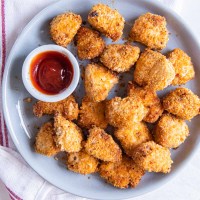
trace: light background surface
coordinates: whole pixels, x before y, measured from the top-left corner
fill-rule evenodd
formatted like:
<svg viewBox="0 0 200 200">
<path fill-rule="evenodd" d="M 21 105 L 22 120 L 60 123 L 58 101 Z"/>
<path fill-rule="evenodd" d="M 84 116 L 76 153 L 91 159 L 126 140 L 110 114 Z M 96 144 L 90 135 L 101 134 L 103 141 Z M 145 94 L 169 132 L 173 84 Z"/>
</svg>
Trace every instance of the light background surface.
<svg viewBox="0 0 200 200">
<path fill-rule="evenodd" d="M 135 200 L 171 200 L 200 200 L 200 150 L 196 154 L 191 161 L 183 171 L 171 181 L 158 190 L 143 196 L 135 198 Z M 180 14 L 184 20 L 189 26 L 191 29 L 196 35 L 196 36 L 200 38 L 200 1 L 198 0 L 191 0 L 189 1 L 182 1 L 183 3 L 180 9 Z M 0 180 L 0 200 L 10 200 L 10 199 L 6 191 L 5 187 Z M 200 40 L 199 38 L 199 42 L 200 44 Z"/>
</svg>

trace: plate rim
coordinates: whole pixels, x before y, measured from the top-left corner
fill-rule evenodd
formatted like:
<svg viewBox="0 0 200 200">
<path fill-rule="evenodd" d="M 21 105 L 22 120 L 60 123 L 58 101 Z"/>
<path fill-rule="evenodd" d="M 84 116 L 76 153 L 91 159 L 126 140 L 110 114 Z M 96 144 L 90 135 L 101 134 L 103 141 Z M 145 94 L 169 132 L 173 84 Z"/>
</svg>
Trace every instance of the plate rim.
<svg viewBox="0 0 200 200">
<path fill-rule="evenodd" d="M 38 172 L 35 168 L 35 167 L 30 164 L 29 160 L 23 152 L 19 145 L 15 136 L 15 132 L 13 131 L 11 127 L 12 123 L 9 119 L 9 115 L 7 111 L 6 94 L 6 90 L 7 90 L 6 86 L 7 80 L 9 74 L 9 70 L 11 62 L 15 47 L 20 39 L 28 30 L 34 22 L 38 20 L 40 16 L 44 14 L 50 8 L 55 6 L 65 0 L 60 0 L 58 1 L 50 4 L 40 11 L 27 23 L 23 29 L 19 34 L 12 47 L 7 58 L 4 70 L 2 82 L 2 92 L 1 90 L 2 98 L 2 109 L 5 122 L 9 133 L 13 142 L 20 154 L 28 165 L 40 176 L 46 181 L 50 183 L 54 186 L 63 190 L 68 193 L 81 197 L 88 198 L 89 198 L 102 200 L 106 198 L 91 197 L 91 195 L 82 194 L 78 194 L 71 192 L 68 191 L 64 188 L 59 186 L 51 181 L 48 180 L 48 177 Z M 162 3 L 158 1 L 150 2 L 147 0 L 139 0 L 143 3 L 148 4 L 152 4 L 152 6 L 156 6 L 158 9 L 163 11 L 169 15 L 173 18 L 185 29 L 192 39 L 194 41 L 198 44 L 196 44 L 200 52 L 200 42 L 197 37 L 197 36 L 189 27 L 188 23 L 184 21 L 182 17 L 173 10 L 172 8 L 164 6 L 163 3 Z M 154 188 L 146 191 L 145 193 L 136 195 L 134 197 L 143 196 L 144 196 L 150 193 L 158 190 L 168 183 L 185 169 L 185 168 L 190 162 L 200 147 L 200 142 L 195 145 L 195 147 L 182 162 L 183 163 L 179 166 L 178 170 L 174 169 L 173 174 L 170 174 L 163 180 L 158 188 Z M 126 199 L 131 198 L 134 196 L 130 195 L 126 195 L 128 196 L 123 198 Z M 113 199 L 117 200 L 122 198 L 110 198 L 108 199 Z M 114 0 L 117 1 L 119 0 Z"/>
</svg>

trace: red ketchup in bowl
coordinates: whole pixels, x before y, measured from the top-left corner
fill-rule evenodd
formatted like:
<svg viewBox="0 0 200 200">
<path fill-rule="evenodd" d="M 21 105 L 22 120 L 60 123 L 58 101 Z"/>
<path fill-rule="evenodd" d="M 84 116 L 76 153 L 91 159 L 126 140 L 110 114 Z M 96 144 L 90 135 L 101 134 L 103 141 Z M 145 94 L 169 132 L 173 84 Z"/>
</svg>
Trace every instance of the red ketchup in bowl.
<svg viewBox="0 0 200 200">
<path fill-rule="evenodd" d="M 68 87 L 72 81 L 74 73 L 72 64 L 67 56 L 59 52 L 53 51 L 47 51 L 37 55 L 32 59 L 30 67 L 30 75 L 31 81 L 34 87 L 39 91 L 45 94 L 52 95 L 58 94 Z"/>
</svg>

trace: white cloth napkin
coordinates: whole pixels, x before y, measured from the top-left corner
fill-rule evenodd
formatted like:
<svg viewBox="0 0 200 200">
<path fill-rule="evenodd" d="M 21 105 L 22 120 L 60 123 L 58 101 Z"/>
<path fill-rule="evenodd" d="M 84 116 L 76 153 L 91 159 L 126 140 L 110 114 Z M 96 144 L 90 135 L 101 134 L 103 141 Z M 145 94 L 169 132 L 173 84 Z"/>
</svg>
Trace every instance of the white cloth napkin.
<svg viewBox="0 0 200 200">
<path fill-rule="evenodd" d="M 17 151 L 8 133 L 3 119 L 2 112 L 2 107 L 0 107 L 0 144 L 4 145 L 0 147 L 0 178 L 6 186 L 12 199 L 37 200 L 63 200 L 70 199 L 74 200 L 85 199 L 83 198 L 77 197 L 71 194 L 66 193 L 50 184 L 42 178 L 33 170 L 27 164 L 21 156 Z M 5 63 L 6 58 L 13 44 L 17 37 L 28 22 L 42 9 L 52 3 L 56 2 L 56 0 L 19 0 L 15 1 L 11 0 L 1 0 L 1 20 L 2 24 L 0 32 L 1 34 L 1 58 L 0 79 L 2 78 L 3 70 Z M 156 0 L 163 3 L 173 9 L 178 13 L 181 11 L 182 5 L 182 0 Z M 1 79 L 0 82 L 1 85 Z"/>
</svg>

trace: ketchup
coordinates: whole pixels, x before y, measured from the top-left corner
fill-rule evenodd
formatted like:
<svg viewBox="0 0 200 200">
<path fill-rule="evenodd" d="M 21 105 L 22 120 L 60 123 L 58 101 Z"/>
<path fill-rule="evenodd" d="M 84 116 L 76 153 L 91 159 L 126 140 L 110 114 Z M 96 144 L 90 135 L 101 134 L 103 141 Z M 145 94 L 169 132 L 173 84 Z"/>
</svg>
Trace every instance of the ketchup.
<svg viewBox="0 0 200 200">
<path fill-rule="evenodd" d="M 68 57 L 61 53 L 54 51 L 46 51 L 35 56 L 32 61 L 31 63 L 30 70 L 30 75 L 31 81 L 35 88 L 41 92 L 45 94 L 52 95 L 57 94 L 61 92 L 69 86 L 72 80 L 74 72 L 73 69 L 72 65 Z"/>
</svg>

